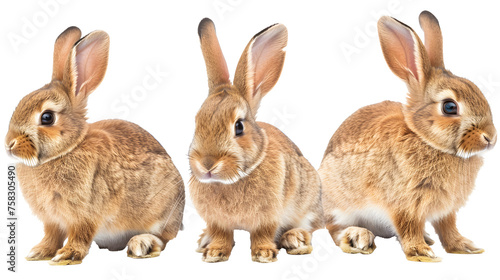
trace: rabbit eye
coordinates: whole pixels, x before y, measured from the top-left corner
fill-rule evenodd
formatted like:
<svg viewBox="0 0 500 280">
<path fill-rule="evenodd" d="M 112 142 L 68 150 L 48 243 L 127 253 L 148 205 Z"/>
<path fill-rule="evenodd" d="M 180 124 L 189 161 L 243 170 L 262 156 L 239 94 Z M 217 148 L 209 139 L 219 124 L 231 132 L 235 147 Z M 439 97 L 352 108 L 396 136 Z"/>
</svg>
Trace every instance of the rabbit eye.
<svg viewBox="0 0 500 280">
<path fill-rule="evenodd" d="M 454 101 L 450 100 L 446 100 L 443 102 L 443 106 L 442 109 L 444 114 L 447 115 L 457 115 L 458 113 L 458 106 Z"/>
<path fill-rule="evenodd" d="M 238 136 L 242 136 L 243 134 L 244 129 L 243 120 L 239 119 L 235 124 L 235 135 Z"/>
<path fill-rule="evenodd" d="M 51 125 L 53 124 L 55 120 L 54 113 L 49 111 L 48 112 L 44 112 L 41 116 L 41 124 L 44 125 Z"/>
</svg>

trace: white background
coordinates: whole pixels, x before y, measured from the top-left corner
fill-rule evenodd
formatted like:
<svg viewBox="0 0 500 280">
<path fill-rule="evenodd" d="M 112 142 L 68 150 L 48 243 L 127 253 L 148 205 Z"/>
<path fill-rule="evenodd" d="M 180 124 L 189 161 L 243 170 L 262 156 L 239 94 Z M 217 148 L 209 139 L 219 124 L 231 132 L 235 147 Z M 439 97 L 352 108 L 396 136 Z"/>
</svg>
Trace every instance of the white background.
<svg viewBox="0 0 500 280">
<path fill-rule="evenodd" d="M 5 135 L 12 112 L 23 96 L 49 82 L 51 77 L 53 44 L 57 36 L 70 25 L 81 27 L 83 34 L 99 29 L 109 32 L 111 40 L 109 67 L 103 83 L 89 98 L 88 113 L 90 122 L 111 118 L 121 118 L 141 125 L 159 140 L 171 156 L 186 182 L 189 177 L 187 154 L 194 130 L 194 116 L 207 95 L 207 79 L 197 33 L 198 22 L 206 16 L 215 22 L 219 40 L 232 74 L 242 51 L 253 35 L 273 23 L 280 22 L 287 26 L 289 34 L 286 61 L 279 83 L 263 100 L 258 119 L 272 123 L 284 131 L 299 147 L 314 166 L 318 168 L 329 139 L 343 120 L 360 107 L 386 100 L 404 101 L 407 90 L 403 83 L 391 73 L 383 58 L 375 28 L 377 19 L 384 14 L 393 16 L 410 25 L 421 35 L 417 17 L 422 10 L 431 10 L 440 21 L 444 36 L 445 65 L 456 74 L 470 79 L 478 85 L 489 100 L 496 123 L 500 126 L 500 73 L 498 68 L 500 48 L 498 6 L 494 1 L 404 1 L 400 0 L 354 1 L 261 1 L 239 0 L 181 1 L 78 1 L 39 0 L 2 2 L 0 6 L 0 72 L 2 91 L 0 134 Z M 407 261 L 396 239 L 376 239 L 377 248 L 372 255 L 347 255 L 335 246 L 325 229 L 317 231 L 313 238 L 314 252 L 307 256 L 290 256 L 281 250 L 277 262 L 268 265 L 251 262 L 249 233 L 241 231 L 235 232 L 236 245 L 228 262 L 215 264 L 204 263 L 195 251 L 197 238 L 205 225 L 188 200 L 185 211 L 185 227 L 158 258 L 142 260 L 128 259 L 125 251 L 115 252 L 100 250 L 93 244 L 88 255 L 80 266 L 53 267 L 44 262 L 26 262 L 24 257 L 43 237 L 42 224 L 32 213 L 19 191 L 18 198 L 18 253 L 17 273 L 8 273 L 5 261 L 7 252 L 6 187 L 0 193 L 0 243 L 1 279 L 104 279 L 124 280 L 153 278 L 178 279 L 314 279 L 325 278 L 362 279 L 499 279 L 498 269 L 500 245 L 498 234 L 500 148 L 485 155 L 485 163 L 476 182 L 476 189 L 458 216 L 458 227 L 464 235 L 486 250 L 483 255 L 452 255 L 444 252 L 430 224 L 427 230 L 437 242 L 433 247 L 436 254 L 444 259 L 441 263 L 415 263 Z M 145 90 L 141 84 L 155 71 L 160 72 L 154 87 Z M 6 166 L 11 161 L 2 151 L 1 155 L 4 183 L 6 179 Z"/>
</svg>

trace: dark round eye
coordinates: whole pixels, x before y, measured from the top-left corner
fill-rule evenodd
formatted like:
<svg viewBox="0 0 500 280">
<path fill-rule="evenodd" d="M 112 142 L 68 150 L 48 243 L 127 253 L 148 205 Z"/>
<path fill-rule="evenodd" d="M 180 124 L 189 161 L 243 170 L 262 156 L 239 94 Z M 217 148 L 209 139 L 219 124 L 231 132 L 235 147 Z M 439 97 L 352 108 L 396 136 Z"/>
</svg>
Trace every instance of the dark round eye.
<svg viewBox="0 0 500 280">
<path fill-rule="evenodd" d="M 243 134 L 244 129 L 243 120 L 239 119 L 241 120 L 238 120 L 235 124 L 235 135 L 238 136 L 244 135 Z"/>
<path fill-rule="evenodd" d="M 445 114 L 450 115 L 457 115 L 458 111 L 458 107 L 456 103 L 455 102 L 451 100 L 448 100 L 443 102 L 443 107 L 442 109 Z"/>
<path fill-rule="evenodd" d="M 44 125 L 51 125 L 53 124 L 55 120 L 54 113 L 52 112 L 44 112 L 41 116 L 41 124 Z"/>
</svg>

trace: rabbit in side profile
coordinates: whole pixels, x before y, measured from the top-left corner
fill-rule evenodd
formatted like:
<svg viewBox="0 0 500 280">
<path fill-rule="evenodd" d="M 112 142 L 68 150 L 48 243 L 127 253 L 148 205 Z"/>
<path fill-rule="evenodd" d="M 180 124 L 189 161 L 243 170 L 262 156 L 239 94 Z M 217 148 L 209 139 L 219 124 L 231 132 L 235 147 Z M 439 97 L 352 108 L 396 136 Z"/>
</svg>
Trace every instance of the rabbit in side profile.
<svg viewBox="0 0 500 280">
<path fill-rule="evenodd" d="M 50 83 L 24 97 L 12 115 L 6 140 L 6 151 L 21 162 L 17 164 L 19 182 L 23 195 L 33 211 L 43 222 L 45 235 L 41 242 L 33 248 L 27 257 L 28 260 L 51 260 L 51 265 L 79 264 L 86 255 L 93 240 L 102 248 L 119 251 L 128 245 L 129 257 L 141 258 L 158 256 L 168 241 L 174 238 L 181 226 L 185 195 L 182 178 L 167 153 L 155 138 L 136 124 L 120 120 L 106 120 L 93 123 L 86 123 L 86 106 L 88 97 L 102 81 L 107 67 L 109 44 L 109 37 L 104 31 L 95 31 L 80 39 L 81 31 L 75 27 L 70 27 L 59 36 L 55 43 L 52 79 Z"/>
<path fill-rule="evenodd" d="M 209 94 L 196 116 L 195 134 L 189 152 L 189 160 L 192 173 L 190 181 L 190 194 L 198 212 L 208 224 L 199 241 L 198 251 L 203 253 L 203 260 L 207 262 L 228 261 L 233 245 L 233 231 L 237 229 L 250 231 L 252 260 L 259 262 L 276 262 L 279 248 L 285 248 L 289 254 L 307 254 L 311 252 L 311 232 L 324 226 L 321 202 L 321 185 L 319 176 L 294 143 L 274 126 L 255 120 L 260 101 L 275 85 L 281 73 L 285 56 L 284 49 L 287 43 L 287 28 L 281 24 L 275 24 L 256 34 L 247 45 L 239 61 L 233 85 L 230 80 L 227 66 L 217 39 L 214 24 L 207 17 L 200 22 L 198 32 L 208 74 Z"/>
<path fill-rule="evenodd" d="M 411 28 L 393 18 L 385 16 L 378 21 L 378 30 L 383 53 L 392 72 L 406 83 L 409 92 L 406 104 L 387 101 L 362 108 L 346 119 L 332 137 L 326 150 L 319 171 L 323 186 L 323 201 L 326 225 L 334 241 L 344 252 L 369 254 L 375 249 L 374 236 L 387 237 L 397 236 L 407 259 L 414 261 L 439 261 L 430 247 L 433 243 L 424 230 L 426 221 L 430 221 L 435 229 L 445 250 L 450 253 L 476 254 L 484 251 L 459 233 L 456 224 L 456 213 L 465 203 L 474 186 L 474 182 L 482 163 L 481 153 L 494 147 L 497 137 L 489 105 L 479 88 L 469 80 L 456 76 L 444 68 L 441 30 L 437 19 L 427 10 L 419 15 L 420 24 L 425 34 L 425 46 Z"/>
</svg>

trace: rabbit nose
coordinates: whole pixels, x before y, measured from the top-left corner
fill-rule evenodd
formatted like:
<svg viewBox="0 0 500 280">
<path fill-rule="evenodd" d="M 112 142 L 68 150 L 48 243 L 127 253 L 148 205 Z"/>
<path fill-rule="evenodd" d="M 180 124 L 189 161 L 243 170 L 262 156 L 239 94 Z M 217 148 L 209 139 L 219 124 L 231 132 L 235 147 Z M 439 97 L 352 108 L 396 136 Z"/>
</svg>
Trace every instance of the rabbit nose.
<svg viewBox="0 0 500 280">
<path fill-rule="evenodd" d="M 201 164 L 202 162 L 203 167 L 209 172 L 213 170 L 214 169 L 214 165 L 216 161 L 214 157 L 212 156 L 207 156 L 203 158 Z"/>
<path fill-rule="evenodd" d="M 487 147 L 488 148 L 490 149 L 494 147 L 496 143 L 497 139 L 497 132 L 494 126 L 493 125 L 489 125 L 485 127 L 482 134 L 484 140 L 486 141 Z"/>
<path fill-rule="evenodd" d="M 16 145 L 17 144 L 17 140 L 15 139 L 13 139 L 13 141 L 12 139 L 8 145 L 6 145 L 6 149 L 10 152 Z"/>
<path fill-rule="evenodd" d="M 483 134 L 483 137 L 486 141 L 489 148 L 491 147 L 491 148 L 495 145 L 497 140 L 497 136 L 496 134 L 492 137 L 485 134 Z"/>
</svg>

